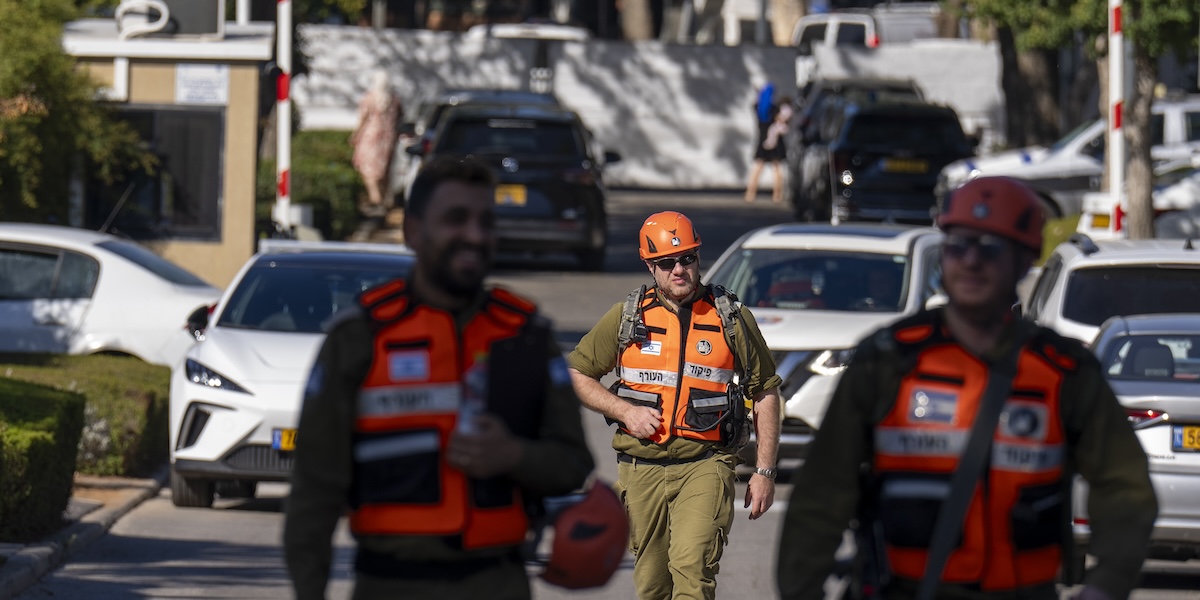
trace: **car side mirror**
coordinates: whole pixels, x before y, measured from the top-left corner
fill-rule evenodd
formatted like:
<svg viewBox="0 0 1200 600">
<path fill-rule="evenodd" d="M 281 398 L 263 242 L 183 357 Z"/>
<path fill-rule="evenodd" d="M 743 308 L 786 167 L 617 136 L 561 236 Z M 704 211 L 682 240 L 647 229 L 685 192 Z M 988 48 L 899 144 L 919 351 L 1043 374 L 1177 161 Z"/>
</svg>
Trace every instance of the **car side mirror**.
<svg viewBox="0 0 1200 600">
<path fill-rule="evenodd" d="M 926 301 L 924 307 L 927 310 L 932 310 L 944 306 L 948 303 L 948 298 L 945 293 L 938 292 L 929 297 Z"/>
<path fill-rule="evenodd" d="M 398 134 L 404 136 L 415 136 L 416 127 L 415 123 L 408 122 L 402 124 L 398 126 L 397 131 Z"/>
<path fill-rule="evenodd" d="M 604 151 L 604 158 L 605 164 L 610 164 L 619 162 L 623 159 L 619 153 L 612 151 Z"/>
<path fill-rule="evenodd" d="M 966 135 L 966 141 L 969 149 L 973 152 L 977 152 L 979 146 L 981 142 L 981 135 L 977 133 Z"/>
<path fill-rule="evenodd" d="M 212 307 L 207 304 L 196 309 L 188 316 L 187 321 L 186 328 L 197 340 L 201 339 L 209 323 L 209 314 Z"/>
<path fill-rule="evenodd" d="M 1021 302 L 1017 302 L 1012 305 L 1011 310 L 1012 313 L 1015 317 L 1020 318 L 1023 316 L 1023 308 Z"/>
<path fill-rule="evenodd" d="M 405 152 L 410 155 L 419 157 L 425 155 L 423 144 L 414 144 L 405 148 Z"/>
</svg>

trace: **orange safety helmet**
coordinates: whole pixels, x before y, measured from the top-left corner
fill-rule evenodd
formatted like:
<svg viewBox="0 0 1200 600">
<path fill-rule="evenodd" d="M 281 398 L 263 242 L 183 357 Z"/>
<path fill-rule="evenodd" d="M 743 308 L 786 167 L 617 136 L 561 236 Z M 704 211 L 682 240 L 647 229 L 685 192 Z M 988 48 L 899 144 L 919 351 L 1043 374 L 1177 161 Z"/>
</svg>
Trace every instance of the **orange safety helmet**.
<svg viewBox="0 0 1200 600">
<path fill-rule="evenodd" d="M 1044 220 L 1042 204 L 1035 192 L 1018 180 L 1008 177 L 993 176 L 974 179 L 953 192 L 947 201 L 938 220 L 938 225 L 943 229 L 955 225 L 975 228 L 1008 238 L 1039 253 L 1042 249 Z"/>
<path fill-rule="evenodd" d="M 577 495 L 553 517 L 554 537 L 549 561 L 540 576 L 546 582 L 569 589 L 584 589 L 604 586 L 619 566 L 629 543 L 629 524 L 624 508 L 616 494 L 607 483 L 597 480 L 586 493 Z"/>
<path fill-rule="evenodd" d="M 674 211 L 665 211 L 650 215 L 641 227 L 639 235 L 639 251 L 642 259 L 651 259 L 674 254 L 701 246 L 701 240 L 690 219 L 681 213 Z"/>
</svg>

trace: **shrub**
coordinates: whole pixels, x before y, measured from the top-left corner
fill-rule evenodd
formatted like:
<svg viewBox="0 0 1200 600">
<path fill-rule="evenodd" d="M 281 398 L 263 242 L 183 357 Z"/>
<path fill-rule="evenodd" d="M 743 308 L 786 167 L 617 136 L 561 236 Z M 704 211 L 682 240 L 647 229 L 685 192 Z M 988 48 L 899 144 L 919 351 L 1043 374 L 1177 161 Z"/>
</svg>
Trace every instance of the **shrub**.
<svg viewBox="0 0 1200 600">
<path fill-rule="evenodd" d="M 303 131 L 295 134 L 292 139 L 291 203 L 311 205 L 313 212 L 313 224 L 327 240 L 346 240 L 356 229 L 359 219 L 357 204 L 364 189 L 360 176 L 351 164 L 352 152 L 348 132 L 336 131 Z M 276 164 L 274 160 L 260 159 L 256 185 L 256 220 L 260 234 L 268 229 L 271 218 L 271 211 L 276 199 Z"/>
</svg>

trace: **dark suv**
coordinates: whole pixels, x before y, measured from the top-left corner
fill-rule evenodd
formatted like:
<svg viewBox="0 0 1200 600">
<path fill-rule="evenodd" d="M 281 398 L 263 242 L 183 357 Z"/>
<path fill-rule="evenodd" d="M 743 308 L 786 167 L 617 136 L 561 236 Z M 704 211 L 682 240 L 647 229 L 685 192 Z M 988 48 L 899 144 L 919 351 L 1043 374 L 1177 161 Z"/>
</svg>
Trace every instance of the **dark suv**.
<svg viewBox="0 0 1200 600">
<path fill-rule="evenodd" d="M 855 220 L 866 220 L 929 224 L 935 204 L 934 188 L 939 171 L 949 163 L 971 155 L 973 149 L 954 110 L 948 107 L 923 103 L 890 102 L 853 104 L 824 122 L 828 136 L 807 146 L 804 154 L 800 187 L 802 194 L 795 206 L 799 216 L 836 223 Z"/>
<path fill-rule="evenodd" d="M 428 161 L 435 156 L 472 156 L 484 161 L 494 169 L 499 183 L 496 190 L 497 235 L 501 251 L 570 252 L 577 256 L 583 269 L 599 271 L 603 267 L 607 237 L 605 200 L 606 192 L 602 177 L 603 166 L 621 159 L 615 152 L 605 152 L 599 156 L 594 152 L 592 136 L 574 111 L 554 106 L 476 106 L 455 107 L 445 113 L 427 151 L 417 145 L 407 151 Z"/>
</svg>

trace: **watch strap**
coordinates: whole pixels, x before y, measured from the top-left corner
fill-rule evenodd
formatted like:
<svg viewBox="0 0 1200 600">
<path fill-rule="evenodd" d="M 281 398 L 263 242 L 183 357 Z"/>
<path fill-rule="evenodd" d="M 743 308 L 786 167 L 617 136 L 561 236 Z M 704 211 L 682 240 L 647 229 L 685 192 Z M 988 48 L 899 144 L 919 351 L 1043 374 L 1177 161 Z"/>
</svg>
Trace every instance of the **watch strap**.
<svg viewBox="0 0 1200 600">
<path fill-rule="evenodd" d="M 774 468 L 769 468 L 755 467 L 755 473 L 773 481 L 775 480 L 778 474 L 778 470 Z"/>
</svg>

